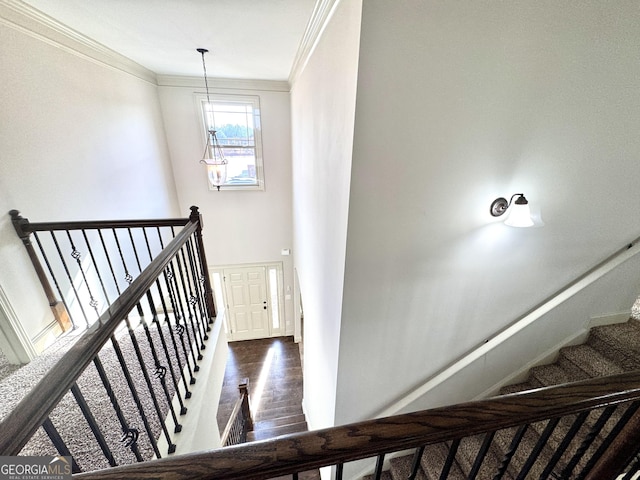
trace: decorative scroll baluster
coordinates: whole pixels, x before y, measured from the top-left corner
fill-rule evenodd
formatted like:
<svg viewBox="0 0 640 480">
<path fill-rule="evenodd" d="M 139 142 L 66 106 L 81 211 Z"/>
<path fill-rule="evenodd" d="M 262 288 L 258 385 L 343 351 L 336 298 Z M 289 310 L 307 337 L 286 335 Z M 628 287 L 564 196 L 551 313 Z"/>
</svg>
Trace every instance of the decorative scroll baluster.
<svg viewBox="0 0 640 480">
<path fill-rule="evenodd" d="M 586 436 L 584 438 L 576 452 L 560 474 L 564 478 L 572 478 L 573 471 L 584 454 L 595 439 L 617 407 L 615 405 L 606 408 L 601 414 L 595 424 L 590 429 Z"/>
<path fill-rule="evenodd" d="M 210 279 L 202 234 L 202 217 L 200 214 L 197 206 L 190 206 L 191 214 L 189 218 L 192 223 L 197 223 L 197 228 L 195 234 L 200 267 L 202 271 L 202 275 L 204 279 L 205 297 L 209 323 L 211 323 L 216 315 L 216 310 L 213 296 L 213 292 Z"/>
<path fill-rule="evenodd" d="M 85 286 L 90 299 L 89 304 L 94 310 L 96 314 L 96 318 L 99 318 L 100 314 L 98 308 L 99 303 L 98 302 L 93 295 L 91 288 L 83 268 L 81 258 L 81 252 L 77 250 L 70 232 L 66 229 L 67 236 L 72 250 L 70 254 L 72 258 L 76 260 L 79 272 L 80 272 Z"/>
<path fill-rule="evenodd" d="M 143 326 L 148 343 L 153 357 L 156 370 L 155 369 L 154 375 L 160 382 L 167 401 L 172 418 L 174 422 L 174 432 L 177 433 L 182 430 L 182 425 L 180 425 L 173 407 L 172 397 L 167 387 L 166 378 L 167 367 L 165 367 L 160 363 L 154 343 L 149 329 L 145 321 L 143 322 Z M 151 292 L 147 291 L 147 299 L 150 305 L 153 317 L 152 323 L 159 324 L 152 297 Z M 173 375 L 170 360 L 167 356 L 167 364 L 172 375 Z M 160 338 L 162 338 L 161 326 L 158 329 Z M 161 341 L 164 345 L 164 340 Z"/>
<path fill-rule="evenodd" d="M 186 277 L 186 263 L 183 270 L 184 258 L 184 252 L 182 247 L 176 256 L 176 261 L 180 280 L 188 314 L 189 324 L 191 327 L 197 348 L 198 352 L 198 360 L 202 360 L 202 354 L 198 351 L 205 348 L 200 329 L 196 323 L 194 311 L 195 298 L 192 293 L 188 291 Z"/>
<path fill-rule="evenodd" d="M 505 454 L 496 474 L 494 477 L 494 480 L 501 480 L 504 475 L 505 474 L 513 456 L 516 450 L 520 444 L 523 437 L 529 425 L 521 425 L 516 432 L 512 440 L 506 453 Z"/>
<path fill-rule="evenodd" d="M 158 448 L 156 440 L 149 423 L 136 388 L 127 366 L 120 347 L 117 340 L 113 334 L 110 339 L 124 375 L 128 386 L 135 404 L 142 419 L 146 431 L 157 458 L 162 458 Z M 170 441 L 167 442 L 171 445 Z M 125 433 L 125 438 L 127 434 Z"/>
<path fill-rule="evenodd" d="M 589 412 L 583 412 L 578 415 L 561 443 L 552 457 L 549 461 L 545 469 L 539 478 L 542 480 L 547 480 L 552 474 L 552 472 L 558 462 L 588 416 Z"/>
<path fill-rule="evenodd" d="M 203 331 L 205 341 L 209 338 L 207 334 L 211 329 L 211 328 L 207 319 L 207 314 L 203 299 L 203 295 L 200 284 L 197 268 L 197 263 L 193 252 L 192 237 L 186 244 L 194 292 L 194 295 L 197 301 L 198 311 L 198 319 Z"/>
<path fill-rule="evenodd" d="M 71 387 L 71 391 L 87 422 L 94 436 L 110 466 L 116 466 L 117 463 L 103 435 L 101 430 L 76 382 L 75 384 Z"/>
<path fill-rule="evenodd" d="M 99 281 L 104 297 L 108 305 L 111 304 L 100 270 L 92 249 L 91 244 L 88 239 L 85 228 L 81 230 L 81 231 L 89 254 L 97 277 Z"/>
<path fill-rule="evenodd" d="M 80 309 L 84 319 L 87 327 L 91 326 L 90 325 L 87 315 L 81 301 L 80 300 L 80 296 L 75 286 L 72 276 L 70 272 L 59 244 L 54 231 L 50 231 L 52 239 L 57 251 L 68 280 L 71 287 L 74 293 L 78 305 Z"/>
<path fill-rule="evenodd" d="M 73 458 L 73 457 L 66 444 L 55 427 L 51 421 L 49 417 L 42 423 L 43 428 L 53 443 L 57 450 L 59 454 L 63 456 L 67 456 L 72 458 L 72 473 L 80 473 L 81 470 Z"/>
<path fill-rule="evenodd" d="M 123 413 L 103 366 L 98 356 L 96 356 L 93 361 L 94 364 L 116 414 L 123 433 L 122 440 L 128 437 L 133 439 L 135 437 L 135 441 L 128 442 L 127 445 L 135 456 L 137 461 L 141 462 L 144 460 L 139 451 L 137 443 L 137 430 L 134 428 L 130 428 Z"/>
<path fill-rule="evenodd" d="M 173 259 L 170 264 L 171 268 L 170 270 L 172 283 L 174 288 L 173 292 L 175 296 L 175 302 L 179 310 L 179 316 L 176 317 L 176 320 L 182 320 L 181 328 L 182 327 L 187 338 L 187 341 L 193 360 L 194 367 L 193 368 L 195 372 L 199 371 L 199 367 L 197 364 L 197 360 L 201 360 L 202 356 L 199 350 L 199 346 L 197 342 L 197 338 L 191 339 L 191 336 L 187 319 L 185 312 L 186 297 L 184 301 L 181 293 L 180 284 L 175 273 L 174 263 Z M 179 262 L 177 256 L 174 258 L 179 266 Z M 197 358 L 193 348 L 196 347 L 197 353 Z M 196 380 L 192 378 L 192 384 Z M 182 334 L 179 329 L 179 333 Z"/>
<path fill-rule="evenodd" d="M 171 323 L 169 313 L 164 301 L 163 302 L 164 316 L 170 332 L 170 336 L 174 350 L 176 354 L 178 365 L 185 389 L 185 398 L 191 398 L 191 393 L 189 390 L 183 365 L 182 364 L 182 357 L 179 351 L 178 344 L 176 341 L 176 332 L 180 340 L 180 344 L 184 358 L 185 363 L 191 384 L 195 383 L 189 359 L 189 353 L 186 348 L 183 336 L 179 333 L 177 316 L 179 315 L 176 307 L 174 296 L 172 292 L 167 268 L 164 269 L 163 274 L 164 281 L 169 295 L 169 297 L 176 322 L 175 328 Z"/>
<path fill-rule="evenodd" d="M 129 271 L 123 254 L 121 245 L 115 228 L 112 228 L 113 235 L 115 240 L 118 251 L 124 271 L 125 275 L 124 280 L 129 284 L 131 284 L 133 280 L 133 276 L 131 275 Z"/>
<path fill-rule="evenodd" d="M 172 453 L 176 450 L 176 445 L 172 443 L 171 437 L 166 427 L 160 406 L 157 399 L 147 368 L 134 331 L 128 318 L 125 318 L 125 322 L 128 329 L 130 339 L 134 348 L 138 362 L 146 384 L 155 410 L 165 437 L 169 446 L 168 453 Z M 148 328 L 145 328 L 145 329 L 148 334 Z"/>
</svg>

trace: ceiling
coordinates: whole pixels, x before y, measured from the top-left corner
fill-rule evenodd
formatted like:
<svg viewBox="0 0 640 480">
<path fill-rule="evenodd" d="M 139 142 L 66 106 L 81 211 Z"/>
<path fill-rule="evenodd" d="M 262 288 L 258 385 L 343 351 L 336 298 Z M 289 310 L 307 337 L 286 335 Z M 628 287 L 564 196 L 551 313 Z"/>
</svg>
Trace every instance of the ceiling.
<svg viewBox="0 0 640 480">
<path fill-rule="evenodd" d="M 202 59 L 196 48 L 205 48 L 209 50 L 205 57 L 208 76 L 222 78 L 262 79 L 267 80 L 287 80 L 316 0 L 52 0 L 23 0 L 29 5 L 76 31 L 127 57 L 157 74 L 168 75 L 203 76 Z"/>
</svg>

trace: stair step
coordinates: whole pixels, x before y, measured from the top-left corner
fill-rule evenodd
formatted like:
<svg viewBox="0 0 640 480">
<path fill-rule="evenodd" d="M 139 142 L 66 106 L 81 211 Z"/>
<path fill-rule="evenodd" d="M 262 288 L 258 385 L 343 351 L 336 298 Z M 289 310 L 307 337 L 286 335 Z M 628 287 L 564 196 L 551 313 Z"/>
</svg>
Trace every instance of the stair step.
<svg viewBox="0 0 640 480">
<path fill-rule="evenodd" d="M 421 466 L 423 471 L 429 480 L 439 480 L 441 473 L 449 452 L 449 447 L 445 444 L 441 443 L 441 444 L 430 445 L 426 447 L 421 460 Z M 454 460 L 447 478 L 450 480 L 465 480 L 466 478 L 456 460 Z"/>
<path fill-rule="evenodd" d="M 486 435 L 482 434 L 464 438 L 460 443 L 456 457 L 458 463 L 463 471 L 469 473 L 472 468 Z M 496 454 L 495 449 L 490 448 L 482 462 L 480 470 L 478 472 L 477 478 L 486 479 L 492 478 L 500 466 L 501 460 Z M 510 475 L 506 475 L 502 477 L 507 480 Z"/>
<path fill-rule="evenodd" d="M 637 321 L 632 319 L 625 323 L 591 328 L 587 344 L 597 350 L 604 356 L 619 366 L 625 371 L 640 369 L 640 325 Z"/>
<path fill-rule="evenodd" d="M 413 456 L 409 455 L 394 458 L 390 460 L 391 467 L 390 472 L 393 480 L 406 480 L 409 476 L 411 474 L 413 461 Z M 415 478 L 417 480 L 428 480 L 425 474 L 424 474 L 420 468 Z"/>
<path fill-rule="evenodd" d="M 381 480 L 395 480 L 390 471 L 383 471 L 381 476 Z M 362 480 L 374 480 L 375 477 L 374 474 L 372 474 L 364 476 Z"/>
<path fill-rule="evenodd" d="M 269 439 L 288 434 L 308 431 L 308 427 L 306 422 L 299 423 L 283 425 L 270 428 L 255 430 L 248 435 L 248 441 L 253 441 Z"/>
<path fill-rule="evenodd" d="M 302 423 L 306 422 L 305 414 L 298 414 L 289 416 L 263 420 L 254 422 L 254 430 L 268 429 L 284 425 Z"/>
<path fill-rule="evenodd" d="M 618 374 L 624 371 L 621 367 L 587 344 L 561 348 L 558 364 L 566 370 L 572 369 L 571 364 L 576 366 L 584 372 L 590 378 Z"/>
</svg>

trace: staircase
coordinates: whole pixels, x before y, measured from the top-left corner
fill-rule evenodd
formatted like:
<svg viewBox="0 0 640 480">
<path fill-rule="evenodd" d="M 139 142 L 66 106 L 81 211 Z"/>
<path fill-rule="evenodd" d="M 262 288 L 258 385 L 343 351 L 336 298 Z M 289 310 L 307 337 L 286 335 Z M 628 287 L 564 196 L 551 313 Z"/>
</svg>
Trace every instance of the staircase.
<svg viewBox="0 0 640 480">
<path fill-rule="evenodd" d="M 625 323 L 591 328 L 587 341 L 583 344 L 560 349 L 558 357 L 554 363 L 533 368 L 525 382 L 501 388 L 502 395 L 640 369 L 640 321 L 631 319 Z M 556 453 L 563 449 L 561 441 L 565 433 L 573 425 L 573 419 L 563 419 L 550 436 L 540 455 L 527 474 L 519 473 L 529 457 L 521 451 L 529 451 L 544 433 L 545 422 L 541 422 L 524 431 L 522 442 L 515 452 L 503 479 L 562 479 L 573 480 L 583 465 L 583 459 L 572 469 L 566 467 L 579 447 L 586 430 L 596 423 L 603 410 L 596 410 L 588 416 L 578 431 L 575 441 L 568 445 L 553 471 L 545 471 L 544 466 Z M 507 429 L 496 433 L 488 453 L 480 465 L 473 465 L 484 440 L 484 435 L 465 438 L 460 443 L 448 479 L 459 480 L 470 478 L 491 479 L 508 450 L 516 429 Z M 427 446 L 421 459 L 416 480 L 438 480 L 452 443 Z M 381 478 L 388 480 L 407 480 L 412 470 L 413 456 L 403 456 L 390 459 L 390 470 L 383 472 Z M 598 436 L 604 436 L 608 433 L 607 426 L 620 416 L 615 411 Z M 370 480 L 375 477 L 369 474 L 364 480 Z M 470 474 L 475 467 L 476 477 Z"/>
<path fill-rule="evenodd" d="M 308 429 L 302 407 L 302 370 L 298 345 L 294 342 L 291 336 L 278 338 L 229 343 L 229 355 L 218 413 L 219 423 L 223 430 L 233 405 L 237 398 L 237 383 L 244 378 L 248 378 L 253 422 L 253 431 L 248 433 L 247 441 L 264 440 L 287 434 L 307 431 Z"/>
</svg>

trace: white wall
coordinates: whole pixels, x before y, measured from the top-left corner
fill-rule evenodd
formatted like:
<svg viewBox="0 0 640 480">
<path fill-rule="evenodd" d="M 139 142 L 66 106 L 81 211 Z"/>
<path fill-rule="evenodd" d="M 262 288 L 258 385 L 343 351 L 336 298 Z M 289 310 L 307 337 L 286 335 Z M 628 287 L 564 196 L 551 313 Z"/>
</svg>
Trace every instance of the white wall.
<svg viewBox="0 0 640 480">
<path fill-rule="evenodd" d="M 302 74 L 298 78 L 292 90 L 293 173 L 294 255 L 304 309 L 304 404 L 310 428 L 315 429 L 333 425 L 339 349 L 343 284 L 355 101 L 359 29 L 362 0 L 342 0 L 339 4 Z"/>
<path fill-rule="evenodd" d="M 291 181 L 291 148 L 290 101 L 288 88 L 282 89 L 280 83 L 256 82 L 258 89 L 247 88 L 248 82 L 241 82 L 242 88 L 216 88 L 217 80 L 209 79 L 211 94 L 218 93 L 244 95 L 256 95 L 260 97 L 265 191 L 209 190 L 205 168 L 199 163 L 204 147 L 199 108 L 193 93 L 201 94 L 205 92 L 203 79 L 165 77 L 160 79 L 159 91 L 180 206 L 181 210 L 188 210 L 191 205 L 198 205 L 203 216 L 203 235 L 207 260 L 210 267 L 227 265 L 283 262 L 285 296 L 288 286 L 290 299 L 285 299 L 285 318 L 288 331 L 293 334 L 293 264 L 292 256 L 281 256 L 281 249 L 292 248 Z M 234 81 L 225 81 L 225 85 L 233 85 Z M 277 90 L 265 89 L 273 84 Z"/>
<path fill-rule="evenodd" d="M 640 113 L 639 12 L 636 2 L 576 2 L 531 1 L 457 3 L 429 1 L 386 2 L 376 0 L 364 2 L 358 84 L 337 389 L 336 423 L 366 419 L 473 347 L 480 344 L 581 273 L 640 234 L 640 191 L 636 186 L 640 173 Z M 492 219 L 488 212 L 492 199 L 523 191 L 545 223 L 540 228 L 514 229 Z"/>
<path fill-rule="evenodd" d="M 156 86 L 132 75 L 57 46 L 11 27 L 11 23 L 1 23 L 0 28 L 0 85 L 0 125 L 0 232 L 0 283 L 26 332 L 33 339 L 54 319 L 20 241 L 14 231 L 7 212 L 16 208 L 32 221 L 93 219 L 143 218 L 187 216 L 189 212 L 179 212 L 165 138 Z"/>
</svg>

